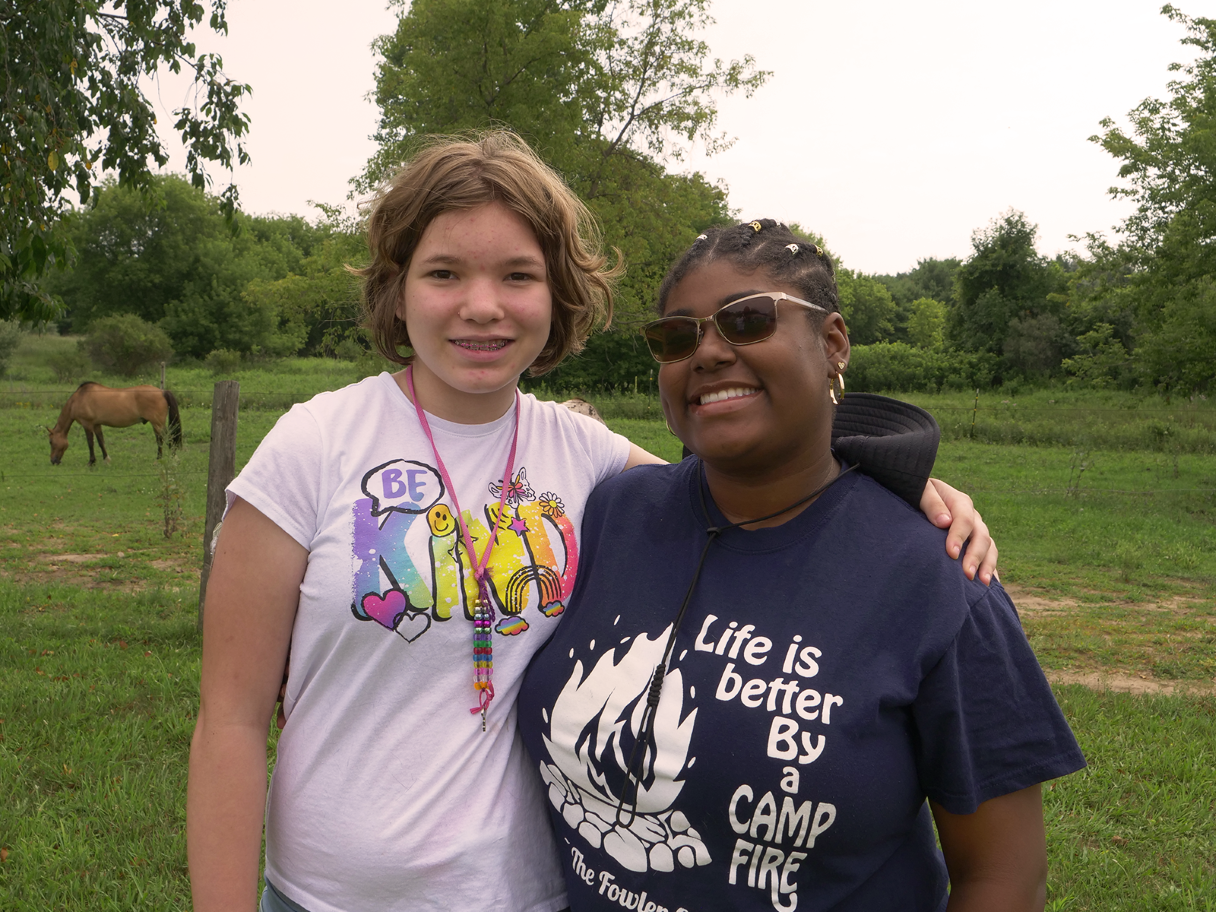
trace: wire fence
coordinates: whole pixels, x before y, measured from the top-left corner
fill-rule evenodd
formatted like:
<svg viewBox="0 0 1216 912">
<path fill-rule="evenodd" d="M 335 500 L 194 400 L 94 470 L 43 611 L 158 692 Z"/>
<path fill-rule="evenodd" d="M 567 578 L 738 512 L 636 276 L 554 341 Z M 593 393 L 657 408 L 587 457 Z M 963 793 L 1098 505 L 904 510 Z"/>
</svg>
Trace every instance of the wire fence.
<svg viewBox="0 0 1216 912">
<path fill-rule="evenodd" d="M 1196 495 L 1216 497 L 1216 486 L 1165 487 L 1149 489 L 1133 489 L 1092 486 L 1078 482 L 1067 486 L 991 487 L 980 484 L 964 483 L 965 490 L 972 496 L 995 497 L 1056 497 L 1070 499 L 1082 499 L 1098 497 L 1138 498 L 1192 497 Z M 158 472 L 138 472 L 116 471 L 111 467 L 101 467 L 80 472 L 65 472 L 48 465 L 45 471 L 11 473 L 0 469 L 0 482 L 35 480 L 80 480 L 112 484 L 118 481 L 149 479 L 160 482 L 163 476 Z M 205 479 L 208 473 L 206 469 L 198 470 L 175 469 L 174 476 L 181 478 Z M 113 494 L 137 493 L 132 491 L 114 490 Z"/>
<path fill-rule="evenodd" d="M 1216 455 L 1216 403 L 1181 399 L 1164 404 L 1157 400 L 1129 400 L 1122 407 L 1098 400 L 1093 407 L 1039 402 L 1023 405 L 1011 399 L 995 400 L 993 395 L 962 403 L 958 394 L 940 403 L 931 396 L 908 395 L 904 398 L 921 404 L 938 420 L 944 442 L 965 441 L 987 444 L 1069 448 L 1080 456 L 1096 451 L 1147 451 L 1175 458 L 1185 455 Z M 619 393 L 599 396 L 587 394 L 610 423 L 618 420 L 663 421 L 662 412 L 656 395 Z M 315 380 L 290 390 L 242 390 L 239 409 L 243 412 L 281 413 L 321 392 Z M 0 389 L 0 411 L 60 409 L 71 390 L 50 388 L 32 389 Z M 213 389 L 173 388 L 181 409 L 210 411 Z M 209 432 L 197 423 L 191 435 L 196 443 L 209 439 Z"/>
</svg>

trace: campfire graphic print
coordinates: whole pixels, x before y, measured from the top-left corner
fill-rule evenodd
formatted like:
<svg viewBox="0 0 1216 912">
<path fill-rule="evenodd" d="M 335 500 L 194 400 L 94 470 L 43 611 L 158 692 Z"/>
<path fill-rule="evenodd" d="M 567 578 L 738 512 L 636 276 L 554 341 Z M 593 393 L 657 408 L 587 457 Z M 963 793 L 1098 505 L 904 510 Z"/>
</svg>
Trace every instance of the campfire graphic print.
<svg viewBox="0 0 1216 912">
<path fill-rule="evenodd" d="M 671 631 L 670 627 L 653 639 L 642 634 L 631 640 L 626 636 L 616 648 L 603 654 L 584 678 L 584 662 L 577 661 L 550 714 L 546 714 L 550 734 L 543 740 L 553 762 L 540 764 L 550 800 L 570 826 L 595 849 L 601 848 L 627 870 L 668 872 L 708 864 L 711 858 L 700 836 L 677 806 L 685 773 L 697 759 L 687 756 L 698 710 L 684 714 L 685 686 L 679 668 L 668 671 L 654 720 L 652 744 L 642 748 L 636 814 L 630 814 L 628 805 L 618 818 L 618 806 L 626 790 L 632 800 L 633 786 L 626 789 L 629 759 L 641 729 L 650 681 Z"/>
</svg>

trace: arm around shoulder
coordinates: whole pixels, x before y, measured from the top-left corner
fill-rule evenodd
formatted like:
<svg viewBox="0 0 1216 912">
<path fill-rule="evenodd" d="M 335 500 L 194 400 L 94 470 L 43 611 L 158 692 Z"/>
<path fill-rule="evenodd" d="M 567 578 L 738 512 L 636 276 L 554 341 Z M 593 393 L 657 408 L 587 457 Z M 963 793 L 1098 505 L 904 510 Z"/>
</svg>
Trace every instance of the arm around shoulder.
<svg viewBox="0 0 1216 912">
<path fill-rule="evenodd" d="M 631 442 L 627 461 L 625 465 L 625 470 L 641 465 L 650 464 L 659 464 L 666 465 L 666 461 L 654 455 L 635 444 Z"/>
<path fill-rule="evenodd" d="M 187 807 L 188 857 L 196 912 L 255 908 L 266 788 L 266 738 L 282 676 L 307 558 L 307 550 L 256 508 L 238 498 L 226 516 L 217 546 L 204 609 L 202 669 L 199 712 L 191 747 Z"/>
</svg>

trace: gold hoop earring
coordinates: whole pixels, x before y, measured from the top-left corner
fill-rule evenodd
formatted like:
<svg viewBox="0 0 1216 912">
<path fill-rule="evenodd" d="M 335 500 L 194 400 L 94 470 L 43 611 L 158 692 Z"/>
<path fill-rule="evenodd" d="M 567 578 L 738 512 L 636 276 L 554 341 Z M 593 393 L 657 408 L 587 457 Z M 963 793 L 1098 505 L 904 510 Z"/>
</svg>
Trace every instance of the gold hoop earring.
<svg viewBox="0 0 1216 912">
<path fill-rule="evenodd" d="M 839 406 L 844 397 L 845 387 L 843 373 L 837 373 L 832 375 L 829 382 L 829 398 L 834 406 Z"/>
<path fill-rule="evenodd" d="M 665 414 L 664 419 L 665 426 L 669 433 L 670 434 L 678 439 L 678 436 L 671 427 Z"/>
</svg>

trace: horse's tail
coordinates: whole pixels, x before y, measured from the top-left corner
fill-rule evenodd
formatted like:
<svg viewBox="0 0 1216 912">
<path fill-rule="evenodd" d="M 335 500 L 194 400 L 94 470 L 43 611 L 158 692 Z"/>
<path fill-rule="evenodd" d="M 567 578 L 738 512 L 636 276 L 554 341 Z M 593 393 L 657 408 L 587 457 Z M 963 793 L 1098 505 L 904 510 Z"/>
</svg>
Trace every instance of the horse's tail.
<svg viewBox="0 0 1216 912">
<path fill-rule="evenodd" d="M 169 434 L 169 443 L 171 447 L 180 448 L 183 443 L 183 435 L 180 414 L 177 400 L 174 394 L 168 390 L 164 390 L 162 393 L 168 406 L 168 418 L 167 422 Z"/>
</svg>

